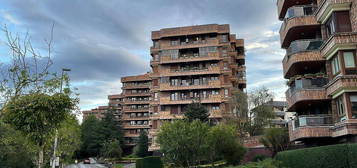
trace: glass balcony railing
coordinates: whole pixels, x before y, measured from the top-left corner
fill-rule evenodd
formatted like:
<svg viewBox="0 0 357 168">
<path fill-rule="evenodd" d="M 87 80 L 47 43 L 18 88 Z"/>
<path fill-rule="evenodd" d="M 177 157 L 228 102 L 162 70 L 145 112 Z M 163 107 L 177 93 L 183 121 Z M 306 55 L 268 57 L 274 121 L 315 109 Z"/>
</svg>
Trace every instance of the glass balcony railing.
<svg viewBox="0 0 357 168">
<path fill-rule="evenodd" d="M 299 116 L 294 120 L 294 124 L 295 128 L 309 126 L 329 126 L 333 124 L 332 116 L 328 115 L 302 115 L 304 116 Z"/>
<path fill-rule="evenodd" d="M 328 78 L 320 77 L 322 78 L 314 78 L 310 79 L 304 78 L 295 80 L 295 83 L 290 87 L 288 91 L 289 91 L 290 95 L 291 95 L 297 91 L 305 89 L 319 89 L 321 88 L 328 83 Z"/>
<path fill-rule="evenodd" d="M 305 39 L 303 40 L 297 40 L 292 42 L 287 50 L 287 54 L 288 58 L 292 55 L 296 53 L 308 51 L 314 51 L 319 49 L 323 43 L 322 39 Z"/>
<path fill-rule="evenodd" d="M 301 6 L 296 6 L 290 7 L 287 11 L 285 18 L 287 19 L 296 17 L 307 16 L 313 15 L 317 8 L 316 6 L 312 5 L 305 5 Z"/>
</svg>

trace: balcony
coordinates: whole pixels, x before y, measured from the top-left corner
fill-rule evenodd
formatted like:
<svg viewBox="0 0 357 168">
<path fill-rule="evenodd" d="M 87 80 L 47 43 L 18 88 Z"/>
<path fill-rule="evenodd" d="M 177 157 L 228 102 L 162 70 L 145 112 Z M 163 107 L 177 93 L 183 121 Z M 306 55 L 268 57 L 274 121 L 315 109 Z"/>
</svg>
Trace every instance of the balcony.
<svg viewBox="0 0 357 168">
<path fill-rule="evenodd" d="M 284 58 L 283 63 L 284 74 L 285 78 L 289 78 L 297 74 L 302 74 L 303 72 L 307 72 L 314 68 L 318 71 L 323 65 L 324 67 L 324 59 L 321 55 L 319 49 L 323 43 L 324 42 L 320 39 L 313 39 L 309 40 L 297 40 L 292 42 L 287 50 L 287 54 Z M 308 68 L 310 69 L 306 69 L 306 67 Z"/>
<path fill-rule="evenodd" d="M 124 103 L 125 105 L 140 104 L 148 104 L 151 102 L 148 100 L 141 100 L 133 101 L 125 100 Z"/>
<path fill-rule="evenodd" d="M 131 108 L 127 106 L 126 106 L 123 108 L 124 112 L 145 112 L 149 111 L 149 108 Z"/>
<path fill-rule="evenodd" d="M 151 96 L 151 93 L 149 92 L 143 92 L 139 93 L 124 93 L 124 95 L 122 96 L 129 97 L 134 97 L 147 96 Z"/>
<path fill-rule="evenodd" d="M 139 137 L 140 133 L 136 133 L 136 134 L 125 132 L 124 135 L 124 137 Z"/>
<path fill-rule="evenodd" d="M 148 84 L 126 84 L 121 88 L 124 89 L 140 89 L 149 88 L 150 87 L 150 83 L 146 83 Z"/>
<path fill-rule="evenodd" d="M 244 39 L 236 39 L 236 47 L 244 47 Z"/>
<path fill-rule="evenodd" d="M 333 121 L 331 116 L 329 115 L 308 115 L 306 116 L 300 116 L 293 120 L 289 123 L 289 133 L 290 141 L 301 140 L 301 139 L 310 138 L 314 138 L 331 137 L 332 133 L 331 129 L 333 125 Z"/>
<path fill-rule="evenodd" d="M 340 91 L 347 91 L 356 90 L 357 88 L 357 75 L 346 75 L 342 76 L 339 76 L 332 80 L 327 86 L 327 94 L 328 96 L 332 96 L 332 98 L 336 98 L 338 96 L 342 93 L 344 93 Z"/>
<path fill-rule="evenodd" d="M 188 85 L 190 84 L 185 85 L 181 85 L 175 86 L 169 84 L 171 83 L 161 83 L 160 86 L 160 91 L 165 91 L 182 90 L 188 90 L 205 89 L 209 89 L 220 88 L 221 86 L 221 82 L 218 80 L 212 80 L 214 81 L 209 81 L 206 83 L 201 83 L 198 85 Z"/>
<path fill-rule="evenodd" d="M 218 66 L 210 66 L 207 68 L 201 68 L 197 67 L 193 68 L 182 68 L 178 70 L 176 70 L 164 69 L 161 74 L 161 77 L 170 76 L 183 76 L 200 75 L 216 74 L 220 74 L 221 72 L 220 67 Z"/>
<path fill-rule="evenodd" d="M 357 44 L 357 33 L 355 32 L 351 32 L 347 33 L 337 33 L 331 36 L 324 44 L 321 48 L 321 55 L 326 58 L 326 60 L 330 59 L 339 49 L 355 49 Z"/>
<path fill-rule="evenodd" d="M 278 11 L 278 15 L 280 20 L 283 20 L 289 8 L 293 6 L 298 5 L 311 4 L 312 2 L 312 0 L 279 0 L 277 1 Z"/>
<path fill-rule="evenodd" d="M 176 100 L 171 100 L 170 97 L 164 97 L 160 98 L 160 104 L 163 105 L 169 105 L 186 104 L 190 104 L 194 101 L 198 101 L 203 104 L 214 103 L 222 103 L 223 101 L 223 97 L 220 95 L 209 95 L 208 97 L 204 98 L 189 98 L 191 97 L 184 98 L 180 98 Z"/>
<path fill-rule="evenodd" d="M 310 6 L 296 6 L 289 8 L 287 17 L 285 19 L 280 29 L 280 33 L 282 48 L 288 48 L 291 42 L 300 39 L 309 39 L 314 38 L 318 35 L 315 33 L 320 31 L 320 25 L 313 14 L 316 8 L 317 7 L 313 6 L 309 5 Z"/>
<path fill-rule="evenodd" d="M 222 58 L 220 57 L 218 52 L 210 52 L 212 53 L 208 53 L 208 55 L 204 55 L 196 54 L 181 56 L 177 58 L 172 58 L 169 56 L 161 56 L 160 63 L 161 64 L 182 63 L 180 62 L 193 62 L 204 61 L 217 60 L 221 60 Z"/>
<path fill-rule="evenodd" d="M 309 79 L 304 78 L 300 79 L 296 79 L 289 89 L 287 90 L 286 95 L 288 106 L 288 110 L 290 111 L 294 111 L 294 110 L 298 104 L 309 103 L 313 103 L 311 102 L 316 101 L 327 100 L 326 91 L 324 87 L 328 82 L 328 78 L 319 78 Z"/>
<path fill-rule="evenodd" d="M 226 25 L 210 24 L 208 25 L 204 25 L 192 26 L 173 28 L 168 28 L 162 29 L 159 31 L 153 31 L 152 34 L 152 39 L 159 39 L 163 37 L 174 37 L 179 36 L 194 35 L 199 34 L 218 33 L 229 33 L 229 25 L 225 24 Z"/>
<path fill-rule="evenodd" d="M 319 8 L 316 15 L 317 19 L 320 23 L 325 23 L 328 19 L 332 13 L 333 11 L 337 11 L 350 10 L 351 2 L 355 0 L 320 0 L 319 7 Z M 320 2 L 322 1 L 322 3 Z"/>
<path fill-rule="evenodd" d="M 151 52 L 153 52 L 163 50 L 168 50 L 181 49 L 196 48 L 205 47 L 214 46 L 218 46 L 220 44 L 218 39 L 216 38 L 211 38 L 211 39 L 195 41 L 181 42 L 178 43 L 178 45 L 171 45 L 170 43 L 166 45 L 162 44 L 159 48 L 155 48 L 151 47 Z"/>
<path fill-rule="evenodd" d="M 130 129 L 145 128 L 150 128 L 150 126 L 148 125 L 136 125 L 124 124 L 123 127 L 125 129 Z"/>
<path fill-rule="evenodd" d="M 125 115 L 121 118 L 126 121 L 130 121 L 145 120 L 149 120 L 149 116 L 139 116 L 141 117 L 135 116 Z"/>
</svg>

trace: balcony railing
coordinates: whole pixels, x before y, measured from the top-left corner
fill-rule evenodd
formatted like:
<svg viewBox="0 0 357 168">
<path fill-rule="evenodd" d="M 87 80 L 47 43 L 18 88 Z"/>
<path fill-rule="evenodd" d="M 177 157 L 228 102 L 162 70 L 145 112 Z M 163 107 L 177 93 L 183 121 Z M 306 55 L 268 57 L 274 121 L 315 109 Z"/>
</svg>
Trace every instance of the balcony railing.
<svg viewBox="0 0 357 168">
<path fill-rule="evenodd" d="M 320 50 L 318 49 L 322 46 L 323 42 L 321 39 L 308 39 L 304 40 L 298 40 L 291 42 L 291 43 L 288 49 L 287 50 L 287 54 L 289 60 L 290 56 L 296 53 L 309 51 L 313 51 Z"/>
<path fill-rule="evenodd" d="M 311 5 L 305 5 L 301 6 L 296 6 L 290 7 L 287 11 L 285 18 L 287 19 L 295 17 L 308 16 L 313 15 L 317 8 L 317 6 Z"/>
<path fill-rule="evenodd" d="M 295 80 L 295 82 L 294 86 L 290 87 L 288 91 L 289 95 L 286 96 L 290 96 L 292 95 L 297 91 L 307 89 L 320 89 L 328 83 L 328 78 L 316 78 L 308 79 L 305 78 L 301 79 Z"/>
<path fill-rule="evenodd" d="M 294 121 L 294 128 L 304 127 L 309 126 L 313 127 L 320 126 L 330 126 L 334 123 L 333 122 L 332 116 L 328 115 L 307 115 L 305 116 L 298 116 Z"/>
</svg>

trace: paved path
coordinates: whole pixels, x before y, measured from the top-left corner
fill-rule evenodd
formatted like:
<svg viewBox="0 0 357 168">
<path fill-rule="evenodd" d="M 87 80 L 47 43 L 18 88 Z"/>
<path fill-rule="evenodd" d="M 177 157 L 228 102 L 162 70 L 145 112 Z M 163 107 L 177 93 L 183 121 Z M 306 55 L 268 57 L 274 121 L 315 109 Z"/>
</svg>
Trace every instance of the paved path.
<svg viewBox="0 0 357 168">
<path fill-rule="evenodd" d="M 65 167 L 66 168 L 107 168 L 106 166 L 99 164 L 86 164 L 81 163 L 77 164 L 72 164 Z"/>
</svg>

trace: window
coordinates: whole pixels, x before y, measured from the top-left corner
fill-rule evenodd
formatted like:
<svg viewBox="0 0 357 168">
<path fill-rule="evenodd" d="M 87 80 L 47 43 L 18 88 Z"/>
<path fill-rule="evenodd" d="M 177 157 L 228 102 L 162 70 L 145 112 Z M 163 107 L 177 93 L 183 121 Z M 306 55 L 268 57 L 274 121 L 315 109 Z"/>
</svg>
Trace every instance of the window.
<svg viewBox="0 0 357 168">
<path fill-rule="evenodd" d="M 334 34 L 340 32 L 350 32 L 352 31 L 351 24 L 350 20 L 349 11 L 337 11 L 339 12 L 334 12 L 326 23 L 325 25 L 326 27 L 327 33 L 327 37 L 329 37 Z"/>
<path fill-rule="evenodd" d="M 159 48 L 159 42 L 157 41 L 153 41 L 154 48 Z"/>
<path fill-rule="evenodd" d="M 219 93 L 219 91 L 217 90 L 212 90 L 212 95 L 218 95 Z"/>
<path fill-rule="evenodd" d="M 222 69 L 227 70 L 228 68 L 228 63 L 226 62 L 224 62 L 224 68 Z"/>
<path fill-rule="evenodd" d="M 218 106 L 212 106 L 212 110 L 219 110 L 221 108 Z"/>
<path fill-rule="evenodd" d="M 179 84 L 179 80 L 177 79 L 171 79 L 171 86 L 178 86 Z"/>
<path fill-rule="evenodd" d="M 158 93 L 156 91 L 154 94 L 154 101 L 158 101 Z"/>
<path fill-rule="evenodd" d="M 338 74 L 336 73 L 340 72 L 339 58 L 337 54 L 332 60 L 331 62 L 332 70 L 333 75 Z"/>
<path fill-rule="evenodd" d="M 179 41 L 177 40 L 172 40 L 171 42 L 171 46 L 174 46 L 179 45 Z"/>
<path fill-rule="evenodd" d="M 222 35 L 221 38 L 221 42 L 228 42 L 228 35 Z"/>
<path fill-rule="evenodd" d="M 355 64 L 354 53 L 352 52 L 343 52 L 344 62 L 346 68 L 355 68 Z"/>
<path fill-rule="evenodd" d="M 357 95 L 351 95 L 350 98 L 351 105 L 352 117 L 353 119 L 357 118 Z"/>
<path fill-rule="evenodd" d="M 227 97 L 228 97 L 229 92 L 228 89 L 225 89 L 224 92 L 224 96 Z"/>
<path fill-rule="evenodd" d="M 338 115 L 342 117 L 343 116 L 345 115 L 343 102 L 343 98 L 341 95 L 338 99 L 337 97 L 336 105 L 337 103 L 337 107 Z"/>
</svg>

